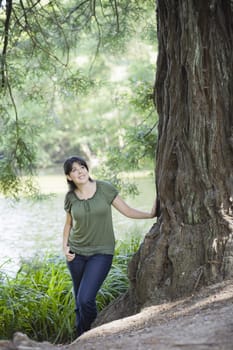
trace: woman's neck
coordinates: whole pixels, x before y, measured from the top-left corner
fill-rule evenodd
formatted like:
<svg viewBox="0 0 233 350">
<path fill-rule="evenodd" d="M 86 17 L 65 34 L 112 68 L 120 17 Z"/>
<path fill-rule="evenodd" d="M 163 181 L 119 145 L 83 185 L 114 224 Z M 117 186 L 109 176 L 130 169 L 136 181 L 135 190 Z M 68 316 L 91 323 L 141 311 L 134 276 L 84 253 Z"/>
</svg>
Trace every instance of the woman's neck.
<svg viewBox="0 0 233 350">
<path fill-rule="evenodd" d="M 79 198 L 83 199 L 87 199 L 92 197 L 95 194 L 96 190 L 96 182 L 94 181 L 90 181 L 90 179 L 87 183 L 83 184 L 79 184 L 79 185 L 75 191 Z"/>
</svg>

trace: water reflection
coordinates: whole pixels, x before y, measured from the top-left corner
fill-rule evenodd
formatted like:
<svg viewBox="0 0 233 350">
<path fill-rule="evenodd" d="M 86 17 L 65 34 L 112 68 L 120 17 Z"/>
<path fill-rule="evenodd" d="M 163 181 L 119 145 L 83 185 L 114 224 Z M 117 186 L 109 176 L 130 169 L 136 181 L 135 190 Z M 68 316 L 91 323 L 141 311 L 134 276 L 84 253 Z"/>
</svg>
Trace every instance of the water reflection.
<svg viewBox="0 0 233 350">
<path fill-rule="evenodd" d="M 61 255 L 62 239 L 62 232 L 64 223 L 65 215 L 63 207 L 63 201 L 67 189 L 63 176 L 41 176 L 40 183 L 43 193 L 55 192 L 55 195 L 45 200 L 34 202 L 23 200 L 14 204 L 10 201 L 0 197 L 0 210 L 1 214 L 0 221 L 0 234 L 1 238 L 0 243 L 0 270 L 9 274 L 14 273 L 18 270 L 20 262 L 20 258 L 29 258 L 36 254 L 47 252 L 54 252 Z M 113 217 L 116 239 L 124 239 L 128 233 L 141 232 L 143 235 L 147 233 L 153 222 L 152 220 L 133 220 L 125 217 L 113 209 Z M 129 204 L 143 210 L 150 210 L 154 196 L 154 182 L 152 178 L 142 179 L 137 181 L 139 187 L 140 195 L 135 198 L 126 199 Z"/>
</svg>

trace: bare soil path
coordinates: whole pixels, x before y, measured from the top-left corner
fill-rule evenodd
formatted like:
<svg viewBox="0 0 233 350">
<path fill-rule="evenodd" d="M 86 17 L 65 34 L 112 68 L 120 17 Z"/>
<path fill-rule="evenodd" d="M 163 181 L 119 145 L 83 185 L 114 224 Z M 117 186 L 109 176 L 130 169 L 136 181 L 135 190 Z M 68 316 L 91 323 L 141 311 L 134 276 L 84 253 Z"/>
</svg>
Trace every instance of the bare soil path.
<svg viewBox="0 0 233 350">
<path fill-rule="evenodd" d="M 105 324 L 88 332 L 71 344 L 63 346 L 57 346 L 47 343 L 37 343 L 27 338 L 27 336 L 17 333 L 12 341 L 7 342 L 5 341 L 0 342 L 0 350 L 27 350 L 31 349 L 58 350 L 116 350 L 120 349 L 133 350 L 207 350 L 233 350 L 233 280 L 229 280 L 221 283 L 204 288 L 200 291 L 189 297 L 177 301 L 156 306 L 152 306 L 142 310 L 139 314 Z"/>
</svg>

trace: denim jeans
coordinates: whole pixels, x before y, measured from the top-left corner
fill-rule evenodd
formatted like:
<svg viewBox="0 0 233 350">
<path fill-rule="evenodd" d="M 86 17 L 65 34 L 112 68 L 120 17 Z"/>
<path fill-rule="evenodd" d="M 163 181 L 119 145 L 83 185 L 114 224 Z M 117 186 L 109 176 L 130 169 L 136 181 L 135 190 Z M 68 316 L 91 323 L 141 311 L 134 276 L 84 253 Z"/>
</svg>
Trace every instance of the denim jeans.
<svg viewBox="0 0 233 350">
<path fill-rule="evenodd" d="M 78 336 L 90 329 L 92 323 L 95 319 L 97 315 L 96 296 L 109 271 L 111 267 L 113 256 L 106 254 L 98 254 L 90 256 L 85 256 L 76 254 L 74 259 L 70 262 L 67 262 L 71 275 L 73 283 L 74 294 L 76 305 L 76 323 Z"/>
</svg>

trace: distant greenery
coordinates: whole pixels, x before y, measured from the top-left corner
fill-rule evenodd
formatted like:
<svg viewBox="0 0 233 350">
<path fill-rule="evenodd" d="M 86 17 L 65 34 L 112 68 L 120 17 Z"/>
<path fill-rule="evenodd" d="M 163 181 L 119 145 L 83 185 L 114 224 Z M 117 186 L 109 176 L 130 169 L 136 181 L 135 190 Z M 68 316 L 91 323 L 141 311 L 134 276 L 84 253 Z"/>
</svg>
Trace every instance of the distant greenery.
<svg viewBox="0 0 233 350">
<path fill-rule="evenodd" d="M 8 1 L 0 6 L 0 30 L 1 38 L 0 61 L 0 190 L 3 194 L 17 197 L 37 191 L 30 177 L 39 169 L 61 164 L 66 157 L 72 154 L 80 154 L 99 163 L 102 168 L 103 176 L 113 178 L 117 172 L 153 166 L 154 152 L 157 139 L 157 117 L 153 104 L 153 92 L 156 58 L 156 39 L 155 6 L 154 0 L 143 1 L 125 0 L 118 2 L 109 0 L 95 1 L 90 0 L 84 1 L 79 0 L 71 1 L 55 0 L 51 2 L 25 0 L 12 3 L 12 10 Z"/>
<path fill-rule="evenodd" d="M 74 300 L 72 292 L 72 285 L 70 275 L 64 257 L 49 255 L 48 256 L 36 257 L 31 261 L 24 261 L 16 276 L 13 278 L 8 277 L 0 272 L 0 339 L 11 339 L 14 333 L 18 331 L 25 333 L 32 339 L 39 341 L 49 341 L 55 343 L 68 343 L 75 339 L 75 323 Z M 127 269 L 128 262 L 133 253 L 138 249 L 140 242 L 139 238 L 134 236 L 127 242 L 118 242 L 112 268 L 98 295 L 97 300 L 98 309 L 101 310 L 105 307 L 113 300 L 126 291 L 128 286 Z"/>
</svg>

